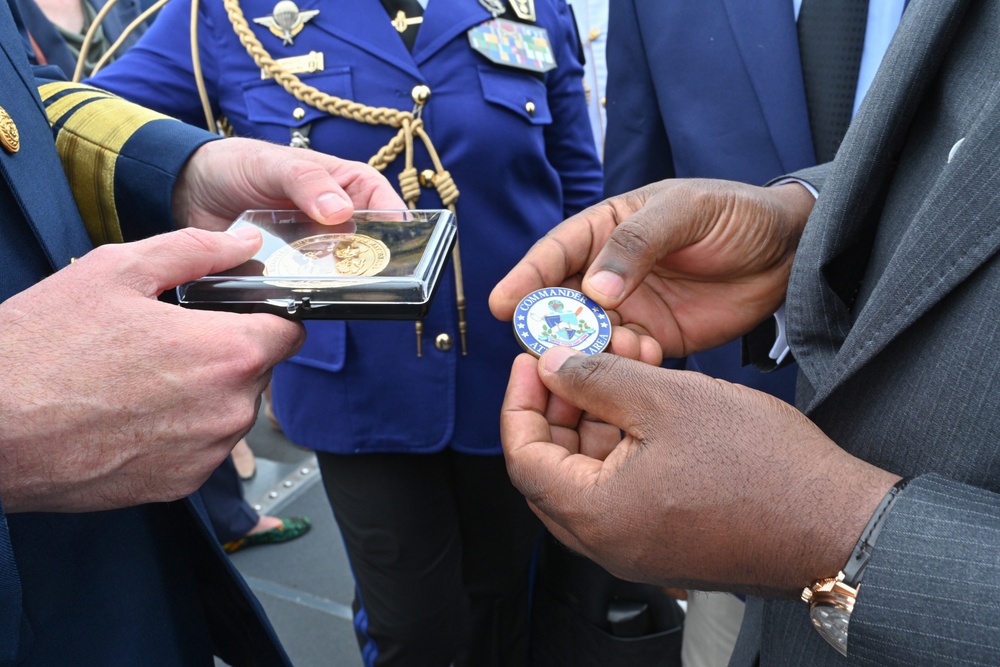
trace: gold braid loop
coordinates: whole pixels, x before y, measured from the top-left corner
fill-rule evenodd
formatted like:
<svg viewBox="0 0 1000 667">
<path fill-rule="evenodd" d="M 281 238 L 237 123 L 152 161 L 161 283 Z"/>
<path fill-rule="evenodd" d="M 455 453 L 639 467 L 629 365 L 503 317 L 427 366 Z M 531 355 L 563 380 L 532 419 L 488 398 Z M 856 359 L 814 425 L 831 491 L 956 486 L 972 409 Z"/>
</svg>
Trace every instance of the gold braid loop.
<svg viewBox="0 0 1000 667">
<path fill-rule="evenodd" d="M 404 169 L 400 174 L 398 178 L 400 186 L 401 195 L 412 209 L 420 195 L 421 189 L 418 176 L 418 172 L 416 168 L 412 166 Z"/>
<path fill-rule="evenodd" d="M 459 193 L 449 172 L 444 169 L 437 152 L 421 124 L 414 128 L 413 134 L 417 136 L 422 140 L 434 166 L 436 174 L 434 182 L 444 205 L 457 217 L 455 206 Z M 459 242 L 457 236 L 452 253 L 455 282 L 456 306 L 462 353 L 463 356 L 467 355 L 467 336 L 466 303 L 464 291 L 464 283 Z"/>
<path fill-rule="evenodd" d="M 459 196 L 459 192 L 449 171 L 443 170 L 435 174 L 435 186 L 444 206 L 451 207 Z"/>
<path fill-rule="evenodd" d="M 273 59 L 253 33 L 239 5 L 239 0 L 223 0 L 224 7 L 238 38 L 258 67 L 269 75 L 285 90 L 299 101 L 334 116 L 346 118 L 372 125 L 383 125 L 400 128 L 396 135 L 369 160 L 368 164 L 381 171 L 394 161 L 401 153 L 405 154 L 405 166 L 399 177 L 402 196 L 410 208 L 415 208 L 420 192 L 420 184 L 413 163 L 413 137 L 419 137 L 430 155 L 436 174 L 435 185 L 444 205 L 454 213 L 459 192 L 449 172 L 444 169 L 429 137 L 424 130 L 423 122 L 417 113 L 382 107 L 373 107 L 332 96 L 304 83 L 294 74 L 284 69 Z M 464 284 L 457 239 L 453 253 L 457 308 L 463 355 L 467 354 Z M 422 321 L 416 323 L 418 353 L 421 357 Z M 423 101 L 417 101 L 418 108 L 422 107 Z"/>
</svg>

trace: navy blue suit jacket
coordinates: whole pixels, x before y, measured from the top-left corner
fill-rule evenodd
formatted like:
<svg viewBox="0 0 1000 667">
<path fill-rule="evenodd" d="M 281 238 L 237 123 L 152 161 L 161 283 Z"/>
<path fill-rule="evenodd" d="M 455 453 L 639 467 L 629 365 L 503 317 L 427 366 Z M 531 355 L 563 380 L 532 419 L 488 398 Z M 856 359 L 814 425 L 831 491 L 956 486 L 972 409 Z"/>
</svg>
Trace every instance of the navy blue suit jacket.
<svg viewBox="0 0 1000 667">
<path fill-rule="evenodd" d="M 697 2 L 610 0 L 607 100 L 608 124 L 605 147 L 605 195 L 619 194 L 662 179 L 695 177 L 727 179 L 762 185 L 773 178 L 815 164 L 801 71 L 792 0 L 701 0 Z M 741 365 L 740 342 L 688 357 L 687 368 L 759 389 L 793 403 L 795 370 L 793 366 L 768 374 Z"/>
<path fill-rule="evenodd" d="M 257 602 L 219 548 L 205 521 L 199 498 L 184 501 L 81 514 L 27 513 L 0 516 L 0 665 L 64 666 L 73 665 L 211 666 L 214 652 L 233 665 L 282 665 L 288 662 Z M 74 111 L 99 98 L 112 105 L 109 95 L 63 82 L 45 82 L 42 75 L 59 76 L 55 68 L 32 70 L 27 60 L 28 41 L 20 28 L 17 9 L 0 2 L 0 102 L 15 124 L 21 141 L 18 152 L 0 151 L 0 301 L 22 291 L 92 249 L 84 221 L 111 229 L 124 220 L 142 221 L 141 226 L 121 224 L 126 239 L 171 228 L 170 200 L 175 176 L 193 150 L 213 136 L 164 117 L 143 122 L 115 153 L 116 170 L 98 170 L 96 162 L 61 164 L 45 107 L 74 89 L 80 100 L 62 115 L 54 131 L 71 131 L 101 143 L 100 128 L 75 126 Z M 73 188 L 95 188 L 95 181 L 104 181 L 115 202 L 80 213 L 74 200 Z M 120 100 L 105 129 L 129 118 L 130 105 Z"/>
</svg>

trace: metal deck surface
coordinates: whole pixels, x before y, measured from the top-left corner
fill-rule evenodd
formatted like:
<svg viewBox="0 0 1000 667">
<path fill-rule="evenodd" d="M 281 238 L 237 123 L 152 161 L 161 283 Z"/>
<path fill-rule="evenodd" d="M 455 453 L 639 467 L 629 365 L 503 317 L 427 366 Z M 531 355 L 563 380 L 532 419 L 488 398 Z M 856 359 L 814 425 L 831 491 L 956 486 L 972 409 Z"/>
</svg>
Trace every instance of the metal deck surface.
<svg viewBox="0 0 1000 667">
<path fill-rule="evenodd" d="M 257 460 L 257 474 L 244 485 L 244 498 L 262 512 L 278 516 L 306 515 L 313 521 L 312 531 L 289 543 L 257 546 L 230 555 L 231 559 L 262 603 L 295 667 L 364 667 L 353 631 L 350 605 L 353 598 L 353 581 L 340 534 L 325 496 L 313 453 L 292 444 L 262 416 L 247 438 Z"/>
</svg>

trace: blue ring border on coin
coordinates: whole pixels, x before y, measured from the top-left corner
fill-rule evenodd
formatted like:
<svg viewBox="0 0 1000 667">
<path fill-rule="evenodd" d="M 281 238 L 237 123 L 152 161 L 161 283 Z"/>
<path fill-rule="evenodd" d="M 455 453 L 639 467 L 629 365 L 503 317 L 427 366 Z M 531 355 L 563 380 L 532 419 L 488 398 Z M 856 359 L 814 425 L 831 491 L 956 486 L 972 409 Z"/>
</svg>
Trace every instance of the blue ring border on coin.
<svg viewBox="0 0 1000 667">
<path fill-rule="evenodd" d="M 577 290 L 564 287 L 550 287 L 533 291 L 521 299 L 516 306 L 512 322 L 515 336 L 523 350 L 537 357 L 546 350 L 556 346 L 537 340 L 526 324 L 519 326 L 519 313 L 522 321 L 534 305 L 543 299 L 552 298 L 571 299 L 575 303 L 588 309 L 598 321 L 599 325 L 597 339 L 593 344 L 578 350 L 586 354 L 596 354 L 604 351 L 610 343 L 611 335 L 611 323 L 605 310 L 593 300 Z M 607 333 L 603 334 L 599 331 L 607 326 Z M 579 349 L 572 346 L 566 346 L 575 349 Z"/>
</svg>

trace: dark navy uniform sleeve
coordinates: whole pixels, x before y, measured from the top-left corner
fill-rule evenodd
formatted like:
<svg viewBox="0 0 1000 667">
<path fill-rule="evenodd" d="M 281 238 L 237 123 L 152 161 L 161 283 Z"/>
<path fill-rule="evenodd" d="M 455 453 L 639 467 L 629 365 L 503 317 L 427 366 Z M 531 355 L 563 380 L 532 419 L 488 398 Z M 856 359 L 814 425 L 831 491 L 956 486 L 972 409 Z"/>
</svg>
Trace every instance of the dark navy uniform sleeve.
<svg viewBox="0 0 1000 667">
<path fill-rule="evenodd" d="M 86 85 L 52 80 L 40 86 L 39 91 L 55 135 L 57 149 L 89 234 L 95 244 L 135 240 L 173 229 L 171 200 L 178 173 L 195 149 L 216 136 Z"/>
<path fill-rule="evenodd" d="M 177 173 L 196 148 L 214 137 L 88 87 L 66 83 L 57 67 L 30 67 L 32 49 L 15 5 L 0 2 L 0 89 L 5 113 L 19 134 L 19 149 L 0 149 L 0 219 L 6 251 L 0 253 L 0 300 L 22 290 L 91 248 L 80 219 L 63 172 L 72 180 L 72 192 L 84 217 L 93 242 L 120 241 L 172 228 L 170 205 Z M 0 664 L 12 664 L 30 639 L 22 622 L 23 604 L 22 581 L 14 555 L 6 518 L 0 506 Z M 51 143 L 55 133 L 58 157 Z M 45 121 L 46 111 L 53 130 Z M 40 96 L 45 98 L 44 113 Z"/>
</svg>

